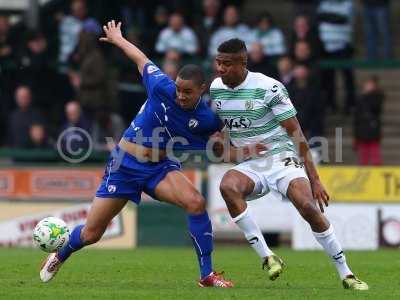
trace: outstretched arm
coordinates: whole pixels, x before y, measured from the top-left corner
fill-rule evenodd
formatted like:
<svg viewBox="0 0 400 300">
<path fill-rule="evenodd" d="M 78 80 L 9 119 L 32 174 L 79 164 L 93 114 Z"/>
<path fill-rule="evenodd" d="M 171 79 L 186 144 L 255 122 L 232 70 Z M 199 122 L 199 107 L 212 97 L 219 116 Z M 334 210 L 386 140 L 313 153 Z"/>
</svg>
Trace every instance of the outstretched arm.
<svg viewBox="0 0 400 300">
<path fill-rule="evenodd" d="M 117 25 L 113 19 L 112 21 L 103 26 L 104 34 L 105 32 L 105 37 L 100 38 L 100 41 L 110 43 L 114 45 L 123 50 L 126 55 L 136 64 L 141 75 L 143 75 L 143 70 L 145 65 L 150 62 L 147 56 L 138 48 L 123 37 L 121 31 L 121 21 Z"/>
<path fill-rule="evenodd" d="M 323 207 L 324 203 L 328 207 L 329 196 L 327 192 L 321 182 L 316 168 L 314 164 L 308 144 L 306 139 L 303 133 L 299 123 L 296 117 L 292 117 L 280 122 L 280 123 L 286 130 L 288 134 L 292 139 L 294 143 L 298 146 L 300 158 L 303 159 L 305 168 L 310 181 L 311 186 L 314 198 L 318 201 L 320 208 L 322 212 L 324 211 Z"/>
</svg>

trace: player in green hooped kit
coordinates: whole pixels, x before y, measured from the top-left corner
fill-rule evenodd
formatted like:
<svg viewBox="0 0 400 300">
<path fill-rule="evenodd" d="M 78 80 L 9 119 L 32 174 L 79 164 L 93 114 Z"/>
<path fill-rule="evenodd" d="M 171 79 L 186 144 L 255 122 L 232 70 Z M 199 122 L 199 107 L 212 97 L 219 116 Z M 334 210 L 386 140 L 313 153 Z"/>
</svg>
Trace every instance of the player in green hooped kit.
<svg viewBox="0 0 400 300">
<path fill-rule="evenodd" d="M 273 190 L 291 201 L 304 219 L 308 222 L 317 241 L 332 259 L 345 289 L 368 290 L 368 285 L 356 277 L 347 265 L 345 256 L 341 246 L 335 235 L 333 227 L 324 215 L 324 205 L 328 206 L 329 197 L 320 180 L 310 154 L 309 147 L 296 118 L 296 112 L 282 83 L 264 75 L 247 70 L 247 51 L 244 42 L 239 39 L 232 39 L 220 44 L 216 58 L 217 70 L 220 76 L 213 81 L 210 88 L 210 95 L 217 109 L 217 113 L 224 122 L 233 146 L 240 147 L 254 143 L 265 144 L 268 149 L 265 157 L 248 160 L 235 166 L 224 175 L 220 187 L 221 192 L 233 220 L 243 232 L 252 247 L 263 260 L 263 268 L 267 270 L 270 279 L 275 280 L 282 272 L 284 263 L 267 245 L 261 231 L 248 210 L 246 201 L 258 198 Z M 298 145 L 296 149 L 294 142 Z"/>
</svg>

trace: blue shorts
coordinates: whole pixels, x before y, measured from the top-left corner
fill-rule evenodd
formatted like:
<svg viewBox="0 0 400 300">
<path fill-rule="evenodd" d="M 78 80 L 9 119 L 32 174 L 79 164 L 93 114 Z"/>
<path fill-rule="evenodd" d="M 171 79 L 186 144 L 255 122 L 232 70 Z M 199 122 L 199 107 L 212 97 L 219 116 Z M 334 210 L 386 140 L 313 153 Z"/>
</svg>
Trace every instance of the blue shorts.
<svg viewBox="0 0 400 300">
<path fill-rule="evenodd" d="M 107 164 L 101 184 L 96 193 L 96 197 L 105 198 L 118 198 L 131 200 L 136 203 L 139 204 L 142 192 L 144 192 L 152 197 L 156 199 L 154 191 L 159 182 L 163 180 L 167 173 L 174 170 L 182 170 L 179 162 L 166 159 L 156 163 L 148 162 L 140 162 L 131 155 L 125 153 L 122 160 L 115 157 L 115 153 L 119 152 L 118 147 L 111 155 Z"/>
</svg>

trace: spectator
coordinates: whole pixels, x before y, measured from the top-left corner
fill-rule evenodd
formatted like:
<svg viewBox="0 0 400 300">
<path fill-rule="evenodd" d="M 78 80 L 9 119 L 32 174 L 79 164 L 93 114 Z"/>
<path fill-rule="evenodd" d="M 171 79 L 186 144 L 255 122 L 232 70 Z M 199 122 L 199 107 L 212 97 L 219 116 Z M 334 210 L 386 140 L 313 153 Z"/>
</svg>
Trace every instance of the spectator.
<svg viewBox="0 0 400 300">
<path fill-rule="evenodd" d="M 59 27 L 60 44 L 59 53 L 59 63 L 66 64 L 70 56 L 78 44 L 79 38 L 80 31 L 85 28 L 86 31 L 92 32 L 96 34 L 100 34 L 101 30 L 100 26 L 96 20 L 87 16 L 87 11 L 86 2 L 83 0 L 72 0 L 71 5 L 71 15 L 64 16 L 61 20 Z"/>
<path fill-rule="evenodd" d="M 285 40 L 284 36 L 282 32 L 279 28 L 275 26 L 272 16 L 267 12 L 265 12 L 259 16 L 256 29 L 254 31 L 254 36 L 255 40 L 263 45 L 264 54 L 268 57 L 272 58 L 276 58 L 285 54 L 286 52 Z"/>
<path fill-rule="evenodd" d="M 310 74 L 308 75 L 311 77 L 313 82 L 320 87 L 321 82 L 320 77 L 320 72 L 319 65 L 312 54 L 310 46 L 308 42 L 306 41 L 299 41 L 295 44 L 294 51 L 294 55 L 293 59 L 295 63 L 296 64 L 300 64 L 307 65 L 309 69 Z"/>
<path fill-rule="evenodd" d="M 13 76 L 16 68 L 15 60 L 18 46 L 18 35 L 16 32 L 12 32 L 9 17 L 5 15 L 0 14 L 0 75 L 2 80 L 0 83 L 4 84 L 1 95 L 11 87 L 10 94 L 10 101 L 12 102 L 13 93 L 16 85 L 12 83 L 16 80 Z"/>
<path fill-rule="evenodd" d="M 82 129 L 90 133 L 92 131 L 92 127 L 91 123 L 87 117 L 83 114 L 81 106 L 79 102 L 73 100 L 65 104 L 65 115 L 66 121 L 63 126 L 62 129 L 63 130 L 67 129 L 71 127 L 77 127 Z"/>
<path fill-rule="evenodd" d="M 316 15 L 317 4 L 319 0 L 292 0 L 294 7 L 294 16 L 301 15 L 305 15 L 309 16 L 312 20 L 314 20 Z"/>
<path fill-rule="evenodd" d="M 149 54 L 152 56 L 156 55 L 155 51 L 155 47 L 156 43 L 161 31 L 165 29 L 168 25 L 168 21 L 169 17 L 168 10 L 163 6 L 158 6 L 155 11 L 155 13 L 153 17 L 154 19 L 154 24 L 150 26 L 151 27 L 147 29 L 146 34 L 143 38 L 144 38 L 143 42 L 147 45 L 146 46 L 149 50 Z"/>
<path fill-rule="evenodd" d="M 10 26 L 9 19 L 8 17 L 4 15 L 0 15 L 0 66 L 3 70 L 4 69 L 11 66 L 9 65 L 13 63 L 14 46 L 10 36 Z"/>
<path fill-rule="evenodd" d="M 21 148 L 25 148 L 29 146 L 29 140 L 30 142 L 29 133 L 30 127 L 35 123 L 43 123 L 43 119 L 38 111 L 32 108 L 32 96 L 31 89 L 27 86 L 19 86 L 15 92 L 15 98 L 17 106 L 17 109 L 11 114 L 8 125 L 8 146 L 12 147 Z"/>
<path fill-rule="evenodd" d="M 207 51 L 209 43 L 211 36 L 218 28 L 220 24 L 219 16 L 220 12 L 221 5 L 220 0 L 203 0 L 202 5 L 202 14 L 197 22 L 196 27 L 196 32 L 199 37 L 201 48 L 202 54 L 207 55 Z"/>
<path fill-rule="evenodd" d="M 111 55 L 113 59 L 113 65 L 116 66 L 119 72 L 118 77 L 118 81 L 123 84 L 132 84 L 132 82 L 141 82 L 141 76 L 136 66 L 132 61 L 132 60 L 127 57 L 122 50 L 114 46 L 111 50 Z M 126 33 L 126 39 L 133 44 L 137 46 L 141 49 L 144 49 L 143 41 L 137 29 L 131 28 Z"/>
<path fill-rule="evenodd" d="M 162 65 L 162 69 L 165 74 L 169 76 L 172 80 L 176 80 L 179 70 L 179 66 L 177 62 L 170 60 L 164 60 L 164 61 Z"/>
<path fill-rule="evenodd" d="M 36 123 L 38 124 L 32 124 L 30 128 L 29 129 L 29 138 L 30 136 L 29 144 L 26 148 L 33 149 L 51 149 L 52 147 L 49 140 L 44 127 L 42 124 Z"/>
<path fill-rule="evenodd" d="M 363 0 L 364 7 L 363 9 L 364 25 L 364 29 L 366 37 L 366 43 L 367 55 L 368 59 L 378 59 L 380 56 L 378 52 L 380 43 L 379 37 L 381 37 L 383 42 L 383 53 L 382 57 L 386 59 L 391 59 L 393 54 L 392 43 L 392 38 L 390 30 L 390 0 Z"/>
<path fill-rule="evenodd" d="M 8 114 L 13 104 L 13 91 L 15 84 L 16 78 L 14 70 L 16 69 L 14 61 L 14 44 L 11 38 L 10 31 L 10 25 L 8 17 L 0 14 L 0 92 L 0 143 L 7 141 L 3 137 L 7 137 L 7 132 L 5 131 Z"/>
<path fill-rule="evenodd" d="M 275 67 L 270 63 L 268 58 L 265 55 L 263 51 L 263 46 L 259 43 L 253 43 L 250 49 L 249 54 L 248 68 L 252 71 L 254 72 L 258 72 L 273 78 L 278 79 L 278 73 Z"/>
<path fill-rule="evenodd" d="M 156 43 L 156 50 L 159 54 L 163 54 L 169 50 L 173 49 L 183 54 L 194 55 L 198 52 L 199 48 L 197 37 L 192 29 L 186 26 L 185 27 L 183 16 L 179 13 L 175 13 L 170 16 L 169 21 L 169 26 L 161 31 Z"/>
<path fill-rule="evenodd" d="M 353 26 L 352 22 L 354 13 L 352 0 L 321 0 L 318 10 L 319 26 L 319 32 L 320 38 L 323 44 L 325 53 L 324 58 L 329 60 L 342 59 L 351 59 L 353 55 L 352 38 Z M 334 66 L 325 69 L 323 73 L 323 84 L 327 97 L 327 105 L 335 112 L 337 108 L 336 101 L 336 79 Z M 344 79 L 346 96 L 345 107 L 345 112 L 351 111 L 354 106 L 355 95 L 354 84 L 354 77 L 352 68 L 349 66 L 342 69 Z"/>
<path fill-rule="evenodd" d="M 355 146 L 357 151 L 359 163 L 361 165 L 366 165 L 370 164 L 375 165 L 381 165 L 382 162 L 380 146 L 381 138 L 381 118 L 384 94 L 379 85 L 378 77 L 374 76 L 364 82 L 361 96 L 357 99 L 354 117 L 354 130 Z"/>
<path fill-rule="evenodd" d="M 85 149 L 89 149 L 92 141 L 90 139 L 90 134 L 92 131 L 92 125 L 90 121 L 83 115 L 81 105 L 76 101 L 69 101 L 65 106 L 65 114 L 66 120 L 64 124 L 61 129 L 60 135 L 62 138 L 57 141 L 57 146 L 61 148 L 63 154 L 69 157 L 73 158 L 81 153 Z"/>
<path fill-rule="evenodd" d="M 95 121 L 93 127 L 93 134 L 94 148 L 101 151 L 106 150 L 111 151 L 114 147 L 119 141 L 125 129 L 124 123 L 122 119 L 118 114 L 114 113 L 106 106 L 104 106 L 97 111 Z"/>
<path fill-rule="evenodd" d="M 47 108 L 53 104 L 54 96 L 56 92 L 54 88 L 57 75 L 52 71 L 48 57 L 47 45 L 47 41 L 41 32 L 27 32 L 25 46 L 18 58 L 20 69 L 19 67 L 18 77 L 20 81 L 29 85 L 32 89 L 32 91 L 35 96 L 35 102 L 37 107 L 44 111 Z"/>
<path fill-rule="evenodd" d="M 304 131 L 307 138 L 310 138 L 323 135 L 324 122 L 324 105 L 320 92 L 319 86 L 313 82 L 311 75 L 311 71 L 306 64 L 297 64 L 293 72 L 294 79 L 288 86 L 288 90 L 291 99 L 295 107 L 298 112 L 297 117 Z"/>
<path fill-rule="evenodd" d="M 109 91 L 108 87 L 106 62 L 104 57 L 98 46 L 96 36 L 83 30 L 80 35 L 77 51 L 73 58 L 74 62 L 78 65 L 78 73 L 71 72 L 72 79 L 78 92 L 78 98 L 83 108 L 90 116 L 94 116 L 95 112 L 98 108 L 107 104 L 112 105 L 114 104 L 109 97 Z"/>
<path fill-rule="evenodd" d="M 297 41 L 295 45 L 294 46 L 294 54 L 293 58 L 296 64 L 297 63 L 306 64 L 309 66 L 313 66 L 314 64 L 313 56 L 312 55 L 311 48 L 308 42 L 304 41 Z"/>
<path fill-rule="evenodd" d="M 290 57 L 288 56 L 284 56 L 279 59 L 277 64 L 278 70 L 278 75 L 279 79 L 278 80 L 282 82 L 286 87 L 292 82 L 293 78 L 293 63 Z"/>
<path fill-rule="evenodd" d="M 165 60 L 172 61 L 178 64 L 181 62 L 182 58 L 181 54 L 177 51 L 172 49 L 166 52 L 164 58 Z"/>
<path fill-rule="evenodd" d="M 293 30 L 291 34 L 290 43 L 290 53 L 293 57 L 294 55 L 295 46 L 298 41 L 304 41 L 308 43 L 310 47 L 312 59 L 319 59 L 322 54 L 322 44 L 319 38 L 318 33 L 313 31 L 310 25 L 309 17 L 305 15 L 299 15 L 295 18 L 294 23 Z"/>
<path fill-rule="evenodd" d="M 207 78 L 207 84 L 208 88 L 210 87 L 212 82 L 215 78 L 219 77 L 218 71 L 218 67 L 215 59 L 210 61 L 210 65 L 209 66 L 210 72 L 207 72 L 206 75 L 210 75 Z"/>
<path fill-rule="evenodd" d="M 137 67 L 118 47 L 112 47 L 113 65 L 118 68 L 118 104 L 114 110 L 117 108 L 121 108 L 120 113 L 123 118 L 124 122 L 128 124 L 137 113 L 147 97 L 145 90 L 138 84 L 142 79 Z M 136 30 L 132 29 L 127 32 L 126 36 L 127 40 L 141 48 L 143 42 L 139 37 Z M 135 102 L 131 100 L 135 98 Z"/>
<path fill-rule="evenodd" d="M 220 44 L 225 41 L 229 39 L 235 38 L 239 38 L 245 41 L 248 48 L 249 48 L 254 39 L 248 26 L 244 24 L 239 22 L 240 18 L 239 13 L 237 7 L 233 5 L 230 5 L 225 8 L 224 12 L 223 21 L 223 26 L 221 27 L 215 32 L 211 36 L 208 50 L 209 56 L 214 57 L 217 53 L 217 49 Z"/>
<path fill-rule="evenodd" d="M 121 21 L 123 25 L 123 29 L 129 30 L 133 28 L 145 28 L 147 24 L 146 11 L 146 7 L 148 4 L 144 1 L 129 0 L 127 1 L 122 1 L 118 4 L 120 8 Z"/>
</svg>

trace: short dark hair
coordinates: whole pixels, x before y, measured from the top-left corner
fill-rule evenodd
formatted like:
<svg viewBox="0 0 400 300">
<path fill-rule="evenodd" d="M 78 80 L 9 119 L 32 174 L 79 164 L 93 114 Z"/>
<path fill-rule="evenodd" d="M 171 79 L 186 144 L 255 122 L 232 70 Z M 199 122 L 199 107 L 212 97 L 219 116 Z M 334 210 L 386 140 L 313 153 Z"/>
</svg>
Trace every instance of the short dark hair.
<svg viewBox="0 0 400 300">
<path fill-rule="evenodd" d="M 241 52 L 247 52 L 247 49 L 244 41 L 237 38 L 233 38 L 235 39 L 230 39 L 220 44 L 217 50 L 219 51 L 217 52 L 224 53 L 235 54 Z"/>
<path fill-rule="evenodd" d="M 378 75 L 374 74 L 372 75 L 367 79 L 373 81 L 374 83 L 379 84 L 380 79 Z"/>
<path fill-rule="evenodd" d="M 269 12 L 265 11 L 260 14 L 259 14 L 257 19 L 257 23 L 259 23 L 264 20 L 265 20 L 269 23 L 271 27 L 275 25 L 274 22 L 274 20 L 272 16 Z"/>
<path fill-rule="evenodd" d="M 177 76 L 182 79 L 185 80 L 191 80 L 195 82 L 199 86 L 205 83 L 205 76 L 203 71 L 202 68 L 196 65 L 192 64 L 188 64 L 181 68 Z"/>
</svg>

